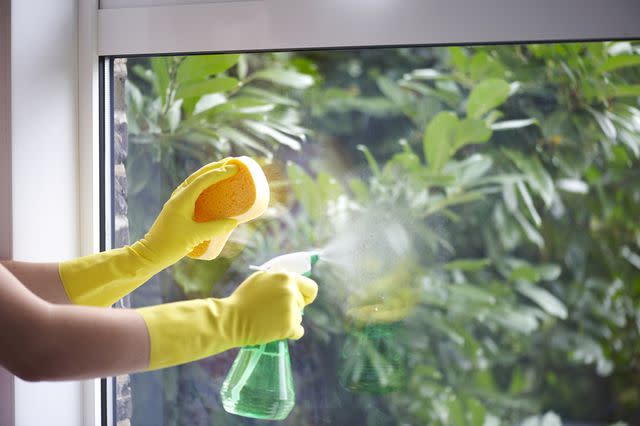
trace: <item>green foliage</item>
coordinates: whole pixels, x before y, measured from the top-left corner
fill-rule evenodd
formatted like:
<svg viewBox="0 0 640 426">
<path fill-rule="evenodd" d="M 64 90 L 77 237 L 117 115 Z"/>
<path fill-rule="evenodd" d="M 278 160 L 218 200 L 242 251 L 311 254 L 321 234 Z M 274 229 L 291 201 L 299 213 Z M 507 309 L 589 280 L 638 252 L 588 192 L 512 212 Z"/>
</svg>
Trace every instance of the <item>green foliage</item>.
<svg viewBox="0 0 640 426">
<path fill-rule="evenodd" d="M 484 122 L 471 118 L 467 118 L 463 120 L 459 120 L 455 114 L 451 112 L 439 112 L 432 120 L 426 128 L 423 142 L 425 155 L 432 170 L 439 171 L 458 150 L 468 144 L 475 143 L 486 142 L 491 136 L 491 131 Z"/>
<path fill-rule="evenodd" d="M 490 111 L 504 103 L 509 96 L 510 92 L 510 87 L 508 83 L 503 80 L 497 79 L 489 79 L 479 82 L 473 89 L 467 99 L 466 108 L 468 116 L 472 118 L 480 118 Z"/>
<path fill-rule="evenodd" d="M 127 87 L 132 153 L 128 164 L 131 213 L 142 208 L 138 201 L 157 206 L 163 198 L 153 179 L 168 179 L 167 188 L 184 176 L 183 166 L 230 154 L 249 153 L 268 159 L 287 158 L 284 183 L 292 198 L 274 207 L 277 214 L 258 224 L 260 232 L 248 232 L 234 257 L 209 266 L 187 262 L 176 267 L 172 277 L 184 295 L 206 295 L 246 274 L 246 264 L 285 252 L 323 246 L 344 228 L 355 227 L 371 213 L 404 229 L 413 251 L 398 267 L 379 273 L 386 297 L 410 311 L 399 323 L 410 338 L 397 343 L 406 358 L 407 378 L 405 388 L 373 399 L 365 394 L 350 394 L 334 386 L 337 352 L 353 334 L 343 305 L 353 299 L 348 289 L 355 279 L 320 266 L 314 276 L 322 288 L 317 302 L 305 311 L 306 337 L 298 344 L 306 365 L 327 377 L 308 379 L 301 375 L 299 389 L 330 389 L 324 404 L 313 405 L 317 395 L 301 390 L 292 424 L 302 424 L 319 415 L 335 424 L 352 424 L 354 415 L 364 424 L 394 423 L 448 425 L 558 425 L 561 419 L 637 423 L 640 332 L 640 202 L 640 108 L 640 64 L 637 45 L 630 42 L 438 48 L 392 49 L 281 54 L 225 55 L 223 59 L 153 58 L 131 67 L 139 80 Z M 370 350 L 364 337 L 348 362 L 354 375 L 366 361 L 382 374 L 390 367 L 382 354 Z M 130 216 L 134 235 L 144 229 L 139 219 Z M 373 259 L 372 268 L 389 259 Z"/>
<path fill-rule="evenodd" d="M 305 89 L 313 85 L 314 81 L 311 76 L 293 71 L 282 70 L 278 69 L 266 69 L 255 73 L 254 78 L 268 81 L 285 86 L 297 89 Z"/>
</svg>

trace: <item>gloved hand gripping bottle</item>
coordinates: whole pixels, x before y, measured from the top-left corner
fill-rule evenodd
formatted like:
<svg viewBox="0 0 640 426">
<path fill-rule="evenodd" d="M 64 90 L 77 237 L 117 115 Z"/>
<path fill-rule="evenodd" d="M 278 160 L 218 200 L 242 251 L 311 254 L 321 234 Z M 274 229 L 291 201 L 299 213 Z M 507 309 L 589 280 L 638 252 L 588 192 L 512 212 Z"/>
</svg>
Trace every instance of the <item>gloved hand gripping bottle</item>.
<svg viewBox="0 0 640 426">
<path fill-rule="evenodd" d="M 224 409 L 230 413 L 246 417 L 271 420 L 281 420 L 286 418 L 295 405 L 295 392 L 287 340 L 280 340 L 264 344 L 243 347 L 238 354 L 221 388 L 221 397 Z M 277 257 L 254 269 L 276 271 L 286 271 L 309 276 L 313 265 L 318 261 L 318 253 L 312 251 L 291 253 Z"/>
</svg>

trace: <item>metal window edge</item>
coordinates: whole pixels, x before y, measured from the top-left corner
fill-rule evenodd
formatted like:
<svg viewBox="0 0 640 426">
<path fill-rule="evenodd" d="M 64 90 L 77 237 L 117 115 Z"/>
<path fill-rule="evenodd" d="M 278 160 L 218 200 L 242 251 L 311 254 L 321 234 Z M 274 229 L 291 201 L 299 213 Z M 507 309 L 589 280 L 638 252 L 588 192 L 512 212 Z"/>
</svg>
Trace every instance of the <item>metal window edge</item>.
<svg viewBox="0 0 640 426">
<path fill-rule="evenodd" d="M 100 220 L 99 135 L 100 127 L 99 112 L 100 108 L 98 38 L 98 14 L 99 0 L 83 0 L 78 3 L 78 138 L 77 146 L 79 162 L 78 166 L 79 244 L 80 254 L 83 255 L 100 251 Z M 83 381 L 82 386 L 82 414 L 83 424 L 87 426 L 105 426 L 102 417 L 102 379 Z"/>
<path fill-rule="evenodd" d="M 271 0 L 267 1 L 239 1 L 128 8 L 102 9 L 98 11 L 98 51 L 100 55 L 143 55 L 177 53 L 310 49 L 382 46 L 467 44 L 623 39 L 639 38 L 640 3 L 624 0 L 584 0 L 578 3 L 572 0 L 495 0 L 482 2 L 463 0 L 325 0 Z"/>
<path fill-rule="evenodd" d="M 0 259 L 12 258 L 12 166 L 11 143 L 11 1 L 0 1 L 0 97 L 1 101 L 0 106 Z M 0 424 L 13 425 L 15 420 L 14 376 L 0 367 Z"/>
</svg>

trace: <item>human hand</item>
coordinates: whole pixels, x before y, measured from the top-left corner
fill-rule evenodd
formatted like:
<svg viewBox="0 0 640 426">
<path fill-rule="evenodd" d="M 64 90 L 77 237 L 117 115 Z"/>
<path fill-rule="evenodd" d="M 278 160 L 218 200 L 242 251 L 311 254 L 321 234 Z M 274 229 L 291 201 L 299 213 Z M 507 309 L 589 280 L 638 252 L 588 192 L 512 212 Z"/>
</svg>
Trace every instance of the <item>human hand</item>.
<svg viewBox="0 0 640 426">
<path fill-rule="evenodd" d="M 142 246 L 141 255 L 152 262 L 166 267 L 176 262 L 189 253 L 203 241 L 215 239 L 227 239 L 229 235 L 236 227 L 238 221 L 231 219 L 224 219 L 207 222 L 197 222 L 193 220 L 195 203 L 200 194 L 208 187 L 219 182 L 234 176 L 237 171 L 237 165 L 227 163 L 228 158 L 220 161 L 207 164 L 187 178 L 182 184 L 177 187 L 164 205 L 156 220 L 144 238 L 136 243 Z"/>
<path fill-rule="evenodd" d="M 240 346 L 263 343 L 287 338 L 296 340 L 304 336 L 304 329 L 302 325 L 302 309 L 314 301 L 318 290 L 317 284 L 313 280 L 299 274 L 284 272 L 274 272 L 265 271 L 254 273 L 248 278 L 227 298 L 220 300 L 227 309 L 225 316 L 229 326 L 227 330 L 236 346 Z"/>
</svg>

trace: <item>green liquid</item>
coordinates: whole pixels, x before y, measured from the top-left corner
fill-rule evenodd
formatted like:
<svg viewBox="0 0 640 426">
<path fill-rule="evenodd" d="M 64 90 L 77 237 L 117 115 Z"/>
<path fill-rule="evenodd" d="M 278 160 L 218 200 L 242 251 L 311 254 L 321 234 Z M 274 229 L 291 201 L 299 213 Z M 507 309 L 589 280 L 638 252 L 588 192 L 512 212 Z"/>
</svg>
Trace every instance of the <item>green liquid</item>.
<svg viewBox="0 0 640 426">
<path fill-rule="evenodd" d="M 227 412 L 242 416 L 261 419 L 281 420 L 287 417 L 295 404 L 295 395 L 287 341 L 283 340 L 260 345 L 245 347 L 240 350 L 222 387 L 221 392 L 223 407 Z"/>
</svg>

